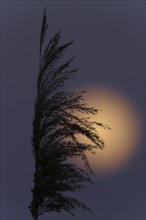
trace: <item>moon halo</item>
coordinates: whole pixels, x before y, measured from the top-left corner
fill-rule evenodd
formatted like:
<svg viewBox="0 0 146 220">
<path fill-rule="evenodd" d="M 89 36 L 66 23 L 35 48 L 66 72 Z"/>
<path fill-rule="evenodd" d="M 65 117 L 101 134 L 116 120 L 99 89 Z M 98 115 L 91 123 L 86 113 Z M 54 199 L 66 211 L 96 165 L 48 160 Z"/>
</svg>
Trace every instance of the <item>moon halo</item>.
<svg viewBox="0 0 146 220">
<path fill-rule="evenodd" d="M 105 130 L 102 128 L 97 128 L 100 136 L 105 142 L 105 147 L 103 150 L 97 149 L 94 156 L 93 154 L 87 152 L 87 156 L 93 170 L 99 173 L 104 174 L 113 172 L 118 170 L 126 165 L 134 156 L 136 152 L 139 139 L 140 131 L 140 124 L 138 114 L 136 110 L 134 105 L 126 97 L 116 90 L 112 88 L 106 87 L 102 87 L 98 86 L 98 88 L 92 88 L 90 92 L 84 97 L 85 101 L 88 105 L 96 108 L 103 111 L 99 111 L 96 116 L 91 116 L 91 120 L 97 120 L 97 121 L 107 125 L 112 129 L 110 130 Z M 78 137 L 81 142 L 87 143 L 91 142 L 83 136 Z"/>
</svg>

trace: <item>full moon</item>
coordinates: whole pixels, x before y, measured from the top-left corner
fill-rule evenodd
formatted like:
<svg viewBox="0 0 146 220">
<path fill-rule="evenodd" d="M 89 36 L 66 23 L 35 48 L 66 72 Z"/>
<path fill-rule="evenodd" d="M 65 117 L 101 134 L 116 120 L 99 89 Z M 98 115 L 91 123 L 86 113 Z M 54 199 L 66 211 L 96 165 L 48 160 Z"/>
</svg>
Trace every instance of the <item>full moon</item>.
<svg viewBox="0 0 146 220">
<path fill-rule="evenodd" d="M 99 111 L 96 115 L 91 117 L 90 119 L 108 125 L 112 130 L 106 130 L 102 128 L 98 127 L 97 130 L 100 136 L 104 140 L 105 146 L 104 150 L 97 149 L 94 155 L 87 153 L 87 157 L 94 172 L 105 174 L 106 173 L 114 172 L 125 166 L 134 156 L 136 152 L 139 139 L 140 129 L 140 124 L 138 114 L 135 107 L 126 97 L 116 90 L 111 88 L 103 87 L 98 87 L 98 89 L 94 88 L 84 97 L 85 101 L 88 105 L 99 109 Z M 82 136 L 79 136 L 79 140 L 86 143 L 90 142 L 88 139 Z"/>
</svg>

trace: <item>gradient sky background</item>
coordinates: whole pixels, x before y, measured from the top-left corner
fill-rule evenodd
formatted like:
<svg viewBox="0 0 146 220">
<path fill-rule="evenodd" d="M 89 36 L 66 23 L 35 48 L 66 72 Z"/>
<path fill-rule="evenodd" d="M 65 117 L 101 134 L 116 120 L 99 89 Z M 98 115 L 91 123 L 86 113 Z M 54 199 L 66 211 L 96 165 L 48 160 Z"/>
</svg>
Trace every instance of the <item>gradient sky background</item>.
<svg viewBox="0 0 146 220">
<path fill-rule="evenodd" d="M 129 100 L 133 102 L 141 120 L 142 132 L 138 147 L 137 155 L 124 168 L 113 174 L 105 176 L 98 176 L 97 174 L 93 177 L 94 185 L 88 190 L 83 191 L 76 195 L 94 210 L 95 214 L 86 213 L 81 210 L 76 210 L 76 219 L 64 212 L 62 214 L 54 213 L 50 213 L 48 219 L 55 220 L 81 220 L 104 219 L 108 220 L 112 219 L 139 220 L 145 219 L 145 141 L 144 137 L 145 105 L 145 8 L 145 1 L 51 1 L 1 1 L 1 22 L 1 119 L 1 220 L 32 220 L 31 216 L 27 207 L 30 203 L 31 199 L 31 191 L 34 167 L 34 163 L 31 151 L 30 139 L 32 132 L 33 105 L 36 92 L 36 83 L 38 68 L 38 59 L 39 37 L 43 8 L 47 5 L 47 12 L 49 23 L 49 37 L 61 29 L 63 30 L 62 37 L 64 43 L 74 39 L 75 43 L 68 51 L 68 55 L 77 57 L 74 65 L 79 68 L 79 73 L 67 84 L 68 88 L 77 89 L 81 87 L 86 89 L 86 85 L 107 85 L 117 89 L 127 96 Z M 39 219 L 47 219 L 47 215 Z"/>
</svg>

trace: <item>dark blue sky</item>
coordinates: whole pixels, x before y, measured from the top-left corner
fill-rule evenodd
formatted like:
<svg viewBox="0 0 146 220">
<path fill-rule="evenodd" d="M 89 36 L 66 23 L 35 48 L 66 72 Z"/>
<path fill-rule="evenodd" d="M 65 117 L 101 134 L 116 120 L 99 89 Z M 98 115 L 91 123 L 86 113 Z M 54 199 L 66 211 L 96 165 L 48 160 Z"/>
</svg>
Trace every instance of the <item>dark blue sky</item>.
<svg viewBox="0 0 146 220">
<path fill-rule="evenodd" d="M 68 83 L 67 87 L 73 89 L 84 87 L 89 84 L 94 86 L 99 84 L 104 85 L 108 85 L 121 91 L 131 100 L 138 110 L 142 128 L 144 129 L 145 113 L 145 22 L 145 1 L 53 1 L 1 1 L 1 43 L 1 133 L 1 220 L 31 220 L 31 216 L 27 207 L 30 203 L 31 199 L 31 191 L 34 167 L 34 163 L 31 151 L 30 138 L 32 134 L 32 128 L 31 124 L 33 115 L 33 107 L 36 90 L 36 82 L 38 70 L 38 59 L 39 37 L 43 8 L 47 5 L 47 12 L 49 23 L 49 36 L 51 36 L 62 28 L 62 39 L 66 42 L 74 39 L 75 43 L 68 51 L 67 56 L 76 56 L 75 66 L 79 68 L 78 74 Z M 102 219 L 107 220 L 113 219 L 118 220 L 126 219 L 139 220 L 145 219 L 145 149 L 144 130 L 143 129 L 142 132 L 138 147 L 137 155 L 125 168 L 114 174 L 109 176 L 101 176 L 95 175 L 93 179 L 95 184 L 88 190 L 84 191 L 76 195 L 94 210 L 95 214 L 85 213 L 80 210 L 76 211 L 76 220 Z M 57 220 L 70 220 L 75 219 L 63 211 L 63 214 L 53 213 L 48 214 L 48 219 Z M 47 219 L 47 216 L 39 219 Z"/>
</svg>

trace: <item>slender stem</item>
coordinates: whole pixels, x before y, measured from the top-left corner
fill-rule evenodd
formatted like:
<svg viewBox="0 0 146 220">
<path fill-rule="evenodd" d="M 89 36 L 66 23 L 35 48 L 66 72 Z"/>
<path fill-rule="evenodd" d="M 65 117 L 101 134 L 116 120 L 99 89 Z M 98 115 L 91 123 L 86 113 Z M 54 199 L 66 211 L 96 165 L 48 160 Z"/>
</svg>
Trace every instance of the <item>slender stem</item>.
<svg viewBox="0 0 146 220">
<path fill-rule="evenodd" d="M 35 165 L 35 172 L 36 176 L 35 187 L 35 192 L 36 190 L 35 195 L 36 199 L 35 210 L 35 219 L 33 220 L 39 220 L 39 216 L 38 209 L 39 208 L 38 203 L 38 197 L 37 192 L 36 188 L 37 190 L 38 178 L 38 152 L 36 152 Z"/>
<path fill-rule="evenodd" d="M 35 216 L 34 219 L 35 220 L 39 220 L 39 216 Z"/>
</svg>

